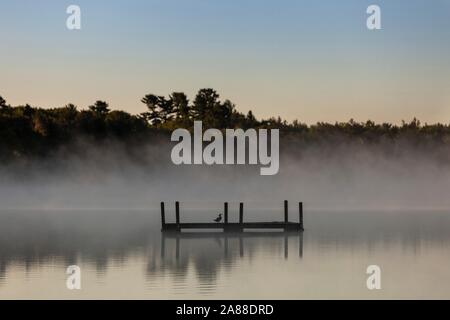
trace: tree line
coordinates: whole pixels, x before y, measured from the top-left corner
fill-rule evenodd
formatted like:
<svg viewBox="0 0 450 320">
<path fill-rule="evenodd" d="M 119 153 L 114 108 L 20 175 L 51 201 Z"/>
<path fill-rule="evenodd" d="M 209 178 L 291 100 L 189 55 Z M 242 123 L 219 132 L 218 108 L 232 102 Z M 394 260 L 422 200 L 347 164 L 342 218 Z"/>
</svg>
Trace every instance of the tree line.
<svg viewBox="0 0 450 320">
<path fill-rule="evenodd" d="M 417 119 L 397 125 L 386 123 L 379 124 L 372 121 L 358 122 L 351 120 L 345 122 L 327 123 L 321 122 L 311 125 L 307 125 L 297 120 L 289 122 L 278 117 L 258 120 L 250 110 L 247 114 L 240 113 L 230 100 L 221 100 L 219 94 L 213 88 L 200 89 L 192 101 L 183 92 L 174 92 L 167 96 L 148 94 L 141 99 L 146 108 L 145 112 L 135 115 L 119 110 L 112 110 L 107 102 L 99 100 L 86 109 L 80 109 L 72 104 L 57 108 L 41 108 L 28 105 L 20 106 L 12 106 L 0 95 L 0 159 L 4 160 L 32 156 L 44 156 L 61 146 L 65 146 L 81 138 L 100 142 L 106 139 L 135 144 L 146 143 L 159 137 L 169 135 L 171 131 L 177 128 L 191 128 L 195 120 L 201 120 L 204 128 L 240 128 L 244 129 L 253 128 L 280 129 L 281 136 L 300 145 L 346 143 L 353 143 L 367 145 L 387 142 L 394 144 L 404 141 L 417 146 L 421 145 L 432 146 L 450 146 L 450 124 L 422 124 Z"/>
</svg>

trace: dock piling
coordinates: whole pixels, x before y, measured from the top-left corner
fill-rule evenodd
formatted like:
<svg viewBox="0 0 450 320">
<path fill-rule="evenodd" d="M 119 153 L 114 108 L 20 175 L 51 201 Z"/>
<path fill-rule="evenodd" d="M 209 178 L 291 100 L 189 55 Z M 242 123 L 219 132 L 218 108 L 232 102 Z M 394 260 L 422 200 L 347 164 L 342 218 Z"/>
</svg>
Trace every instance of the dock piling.
<svg viewBox="0 0 450 320">
<path fill-rule="evenodd" d="M 224 223 L 227 224 L 228 222 L 228 202 L 225 202 L 224 205 Z"/>
<path fill-rule="evenodd" d="M 243 202 L 240 202 L 239 209 L 239 224 L 243 224 L 243 206 L 244 206 Z"/>
<path fill-rule="evenodd" d="M 179 228 L 180 222 L 180 218 L 179 203 L 180 202 L 176 201 L 175 204 L 176 221 L 177 228 Z"/>
<path fill-rule="evenodd" d="M 289 222 L 288 217 L 288 202 L 286 199 L 284 202 L 284 222 L 287 223 Z"/>
<path fill-rule="evenodd" d="M 164 202 L 161 202 L 161 218 L 162 230 L 166 229 L 165 228 L 165 223 L 166 225 L 165 218 L 165 206 Z"/>
<path fill-rule="evenodd" d="M 299 224 L 300 230 L 304 230 L 303 225 L 303 202 L 299 202 Z"/>
</svg>

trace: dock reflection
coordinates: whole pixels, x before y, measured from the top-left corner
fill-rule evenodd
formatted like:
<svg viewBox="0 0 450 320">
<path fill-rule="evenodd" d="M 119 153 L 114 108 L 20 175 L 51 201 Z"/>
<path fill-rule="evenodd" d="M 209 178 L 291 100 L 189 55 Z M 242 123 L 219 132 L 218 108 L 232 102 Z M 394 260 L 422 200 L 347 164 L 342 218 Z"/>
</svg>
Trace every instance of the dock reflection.
<svg viewBox="0 0 450 320">
<path fill-rule="evenodd" d="M 180 251 L 182 248 L 182 241 L 189 240 L 211 239 L 223 244 L 223 257 L 226 258 L 232 256 L 233 247 L 230 245 L 230 241 L 238 241 L 238 251 L 241 258 L 245 256 L 245 239 L 268 239 L 283 238 L 283 244 L 284 258 L 288 260 L 289 254 L 289 239 L 297 238 L 298 246 L 298 257 L 303 258 L 303 232 L 249 232 L 245 233 L 239 232 L 240 233 L 208 232 L 183 232 L 181 233 L 161 233 L 161 259 L 165 259 L 167 257 L 166 248 L 166 243 L 169 241 L 173 241 L 175 245 L 174 254 L 176 260 L 180 260 Z"/>
<path fill-rule="evenodd" d="M 168 276 L 179 286 L 185 286 L 187 278 L 193 275 L 198 281 L 200 287 L 205 288 L 214 287 L 219 276 L 225 274 L 231 274 L 235 269 L 261 259 L 268 259 L 272 261 L 278 259 L 290 260 L 294 258 L 303 259 L 303 232 L 240 232 L 236 233 L 222 232 L 169 232 L 160 234 L 160 243 L 159 254 L 155 255 L 155 250 L 148 255 L 146 275 L 149 283 Z"/>
</svg>

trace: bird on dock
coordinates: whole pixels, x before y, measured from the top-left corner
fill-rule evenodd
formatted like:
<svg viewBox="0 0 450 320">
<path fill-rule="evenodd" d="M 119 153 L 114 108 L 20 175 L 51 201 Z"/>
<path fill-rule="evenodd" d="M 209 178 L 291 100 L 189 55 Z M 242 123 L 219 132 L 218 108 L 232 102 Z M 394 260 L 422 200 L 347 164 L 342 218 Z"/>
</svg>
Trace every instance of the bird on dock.
<svg viewBox="0 0 450 320">
<path fill-rule="evenodd" d="M 218 223 L 219 222 L 222 220 L 222 214 L 219 214 L 217 218 L 215 219 L 213 220 Z"/>
</svg>

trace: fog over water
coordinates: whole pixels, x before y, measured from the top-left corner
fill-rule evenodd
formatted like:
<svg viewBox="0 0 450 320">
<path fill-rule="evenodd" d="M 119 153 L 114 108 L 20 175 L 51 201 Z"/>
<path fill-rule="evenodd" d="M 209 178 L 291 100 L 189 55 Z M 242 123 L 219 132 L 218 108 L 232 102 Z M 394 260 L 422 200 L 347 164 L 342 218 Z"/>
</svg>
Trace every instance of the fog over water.
<svg viewBox="0 0 450 320">
<path fill-rule="evenodd" d="M 83 142 L 74 149 L 57 151 L 51 158 L 29 161 L 22 160 L 1 167 L 0 175 L 0 298 L 65 298 L 69 299 L 112 298 L 189 298 L 196 299 L 219 298 L 287 298 L 449 298 L 450 292 L 448 271 L 450 239 L 450 201 L 447 196 L 450 185 L 449 165 L 437 153 L 425 153 L 409 147 L 393 153 L 381 148 L 343 145 L 300 148 L 284 145 L 281 149 L 279 175 L 262 177 L 258 166 L 176 166 L 170 163 L 170 144 L 149 145 L 141 148 L 109 143 L 98 146 Z M 283 216 L 283 201 L 289 199 L 290 221 L 298 221 L 297 201 L 304 201 L 305 232 L 288 233 L 274 232 L 233 234 L 205 232 L 166 235 L 160 232 L 159 201 L 166 201 L 166 220 L 174 221 L 174 201 L 181 201 L 181 222 L 211 222 L 223 209 L 223 202 L 228 200 L 230 221 L 237 221 L 239 201 L 244 201 L 244 221 L 281 221 Z M 73 263 L 81 267 L 83 290 L 73 291 L 66 289 L 66 268 Z M 366 267 L 374 263 L 382 269 L 382 290 L 371 291 L 366 288 Z"/>
<path fill-rule="evenodd" d="M 450 199 L 447 195 L 450 185 L 450 166 L 433 155 L 428 155 L 413 149 L 399 153 L 394 156 L 381 152 L 379 148 L 330 146 L 325 153 L 318 147 L 282 149 L 280 156 L 280 170 L 276 176 L 263 176 L 259 174 L 260 165 L 173 165 L 170 158 L 171 144 L 149 145 L 131 151 L 123 146 L 110 143 L 99 146 L 85 143 L 79 145 L 76 152 L 59 151 L 49 159 L 13 163 L 0 167 L 0 209 L 136 209 L 157 208 L 160 201 L 180 201 L 204 204 L 209 202 L 238 201 L 252 202 L 262 208 L 269 206 L 278 206 L 281 200 L 303 201 L 309 209 L 375 209 L 382 210 L 423 208 L 432 209 L 450 208 Z"/>
</svg>

